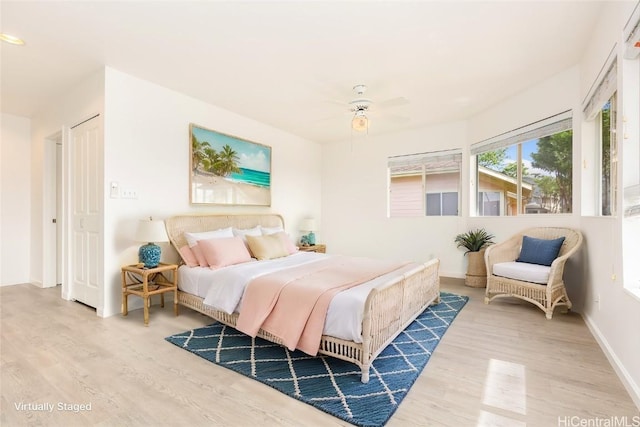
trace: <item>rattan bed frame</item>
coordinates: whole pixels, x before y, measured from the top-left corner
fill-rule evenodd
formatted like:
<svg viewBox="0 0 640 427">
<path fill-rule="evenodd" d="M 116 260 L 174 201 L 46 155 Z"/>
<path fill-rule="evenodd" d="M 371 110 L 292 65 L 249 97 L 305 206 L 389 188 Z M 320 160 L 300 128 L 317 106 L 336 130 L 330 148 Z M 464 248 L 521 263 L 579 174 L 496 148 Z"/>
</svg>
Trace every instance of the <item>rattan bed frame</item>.
<svg viewBox="0 0 640 427">
<path fill-rule="evenodd" d="M 434 259 L 420 265 L 410 272 L 400 276 L 386 286 L 372 290 L 365 303 L 362 328 L 363 342 L 357 343 L 324 335 L 321 341 L 319 353 L 354 363 L 361 368 L 361 382 L 366 383 L 369 379 L 369 370 L 372 362 L 386 346 L 428 306 L 439 302 L 439 259 Z M 167 231 L 172 244 L 177 249 L 187 244 L 183 235 L 184 231 L 199 232 L 232 226 L 241 229 L 250 228 L 260 225 L 266 227 L 284 226 L 284 219 L 279 214 L 250 214 L 228 215 L 212 214 L 210 215 L 189 215 L 175 216 L 166 220 Z M 203 303 L 203 298 L 180 291 L 177 298 L 180 304 L 195 310 L 231 327 L 236 327 L 237 314 L 230 315 L 212 308 Z M 282 344 L 278 338 L 260 329 L 258 336 L 275 343 Z"/>
</svg>

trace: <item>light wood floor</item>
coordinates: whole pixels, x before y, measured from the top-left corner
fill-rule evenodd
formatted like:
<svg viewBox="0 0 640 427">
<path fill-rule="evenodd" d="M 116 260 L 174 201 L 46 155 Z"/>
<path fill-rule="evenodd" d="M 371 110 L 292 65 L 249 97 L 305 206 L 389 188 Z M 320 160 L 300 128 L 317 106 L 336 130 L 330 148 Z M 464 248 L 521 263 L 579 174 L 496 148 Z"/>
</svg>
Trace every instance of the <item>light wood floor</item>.
<svg viewBox="0 0 640 427">
<path fill-rule="evenodd" d="M 180 317 L 175 317 L 170 303 L 163 310 L 157 304 L 152 307 L 149 327 L 143 327 L 142 310 L 131 311 L 128 317 L 97 318 L 93 310 L 80 304 L 61 300 L 59 288 L 42 289 L 26 284 L 0 288 L 1 306 L 1 426 L 8 426 L 257 426 L 335 426 L 348 424 L 257 382 L 203 360 L 165 341 L 165 336 L 210 323 L 208 318 L 182 307 Z M 548 322 L 541 311 L 519 302 L 495 302 L 488 306 L 483 305 L 483 290 L 468 288 L 459 284 L 447 284 L 443 290 L 471 296 L 470 301 L 446 333 L 423 372 L 386 426 L 548 426 L 569 425 L 571 416 L 575 420 L 626 416 L 630 422 L 640 414 L 579 315 L 558 313 Z M 18 410 L 18 404 L 54 404 L 53 412 Z M 91 410 L 75 412 L 59 410 L 58 404 L 91 404 Z"/>
</svg>

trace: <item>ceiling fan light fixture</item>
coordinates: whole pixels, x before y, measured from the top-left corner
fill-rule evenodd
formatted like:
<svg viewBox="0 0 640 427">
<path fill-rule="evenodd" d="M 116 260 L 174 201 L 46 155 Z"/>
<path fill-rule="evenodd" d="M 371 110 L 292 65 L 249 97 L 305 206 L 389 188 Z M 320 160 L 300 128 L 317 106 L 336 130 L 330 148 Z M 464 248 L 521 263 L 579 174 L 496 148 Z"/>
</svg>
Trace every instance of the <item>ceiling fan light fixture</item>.
<svg viewBox="0 0 640 427">
<path fill-rule="evenodd" d="M 352 129 L 356 131 L 363 132 L 367 131 L 369 126 L 369 120 L 364 111 L 362 110 L 356 111 L 351 123 Z"/>
</svg>

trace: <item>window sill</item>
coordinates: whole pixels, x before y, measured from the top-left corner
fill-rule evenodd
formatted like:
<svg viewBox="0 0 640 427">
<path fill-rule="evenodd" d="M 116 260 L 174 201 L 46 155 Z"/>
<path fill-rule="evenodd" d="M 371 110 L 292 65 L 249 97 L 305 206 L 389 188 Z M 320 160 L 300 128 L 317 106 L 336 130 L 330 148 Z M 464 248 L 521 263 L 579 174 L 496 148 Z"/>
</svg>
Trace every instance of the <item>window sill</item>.
<svg viewBox="0 0 640 427">
<path fill-rule="evenodd" d="M 625 286 L 624 291 L 627 293 L 632 296 L 632 298 L 636 299 L 636 301 L 640 302 L 640 287 L 632 288 L 626 288 Z"/>
</svg>

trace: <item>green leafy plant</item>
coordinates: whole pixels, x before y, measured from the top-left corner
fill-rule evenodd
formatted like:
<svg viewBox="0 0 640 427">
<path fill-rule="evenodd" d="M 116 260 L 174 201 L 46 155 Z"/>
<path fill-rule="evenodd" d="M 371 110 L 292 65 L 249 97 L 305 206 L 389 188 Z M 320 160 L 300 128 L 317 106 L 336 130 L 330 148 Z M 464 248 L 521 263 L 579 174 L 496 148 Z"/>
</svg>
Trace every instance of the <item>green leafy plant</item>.
<svg viewBox="0 0 640 427">
<path fill-rule="evenodd" d="M 465 255 L 469 252 L 477 252 L 489 245 L 493 243 L 494 236 L 483 229 L 476 229 L 468 232 L 457 235 L 454 241 L 457 245 L 458 248 L 463 247 L 467 249 Z"/>
</svg>

